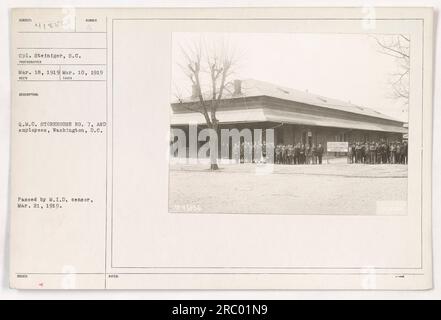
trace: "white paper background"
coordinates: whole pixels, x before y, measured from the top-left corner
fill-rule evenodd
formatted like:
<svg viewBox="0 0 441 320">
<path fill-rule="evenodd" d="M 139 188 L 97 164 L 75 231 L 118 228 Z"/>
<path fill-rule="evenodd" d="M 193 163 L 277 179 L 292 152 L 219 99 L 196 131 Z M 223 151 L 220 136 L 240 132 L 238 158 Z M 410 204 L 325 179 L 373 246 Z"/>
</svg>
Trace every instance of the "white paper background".
<svg viewBox="0 0 441 320">
<path fill-rule="evenodd" d="M 289 0 L 257 1 L 141 1 L 127 0 L 123 2 L 116 0 L 96 0 L 92 1 L 82 0 L 67 0 L 63 1 L 37 0 L 32 1 L 20 0 L 5 0 L 0 2 L 0 68 L 1 72 L 0 77 L 0 299 L 30 299 L 34 298 L 43 299 L 49 298 L 62 299 L 68 298 L 81 299 L 95 298 L 122 299 L 199 299 L 333 299 L 337 298 L 362 299 L 390 299 L 394 298 L 413 299 L 441 299 L 441 293 L 441 245 L 440 241 L 441 229 L 440 208 L 441 200 L 436 195 L 440 194 L 440 162 L 436 160 L 441 156 L 440 147 L 433 149 L 433 192 L 434 198 L 432 218 L 433 219 L 434 285 L 434 290 L 415 292 L 402 292 L 321 291 L 193 291 L 73 291 L 66 292 L 62 291 L 19 291 L 9 289 L 8 278 L 8 223 L 9 141 L 10 98 L 9 71 L 9 7 L 38 7 L 87 6 L 98 7 L 133 6 L 137 7 L 144 6 L 193 7 L 259 6 L 432 6 L 439 9 L 439 0 L 419 0 L 359 1 L 317 0 L 301 1 Z M 434 146 L 440 146 L 440 111 L 434 107 Z M 434 106 L 438 106 L 439 98 L 439 85 L 436 81 L 438 73 L 435 69 Z M 437 59 L 441 57 L 437 50 L 439 41 L 435 43 L 435 67 Z M 440 36 L 435 32 L 435 38 Z"/>
</svg>

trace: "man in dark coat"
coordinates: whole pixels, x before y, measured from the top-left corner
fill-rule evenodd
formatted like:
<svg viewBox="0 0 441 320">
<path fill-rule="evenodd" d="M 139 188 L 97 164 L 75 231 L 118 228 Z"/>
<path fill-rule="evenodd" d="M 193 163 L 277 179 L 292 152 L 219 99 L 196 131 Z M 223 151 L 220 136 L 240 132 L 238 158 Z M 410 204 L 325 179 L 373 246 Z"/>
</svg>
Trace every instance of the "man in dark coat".
<svg viewBox="0 0 441 320">
<path fill-rule="evenodd" d="M 362 147 L 360 143 L 361 142 L 357 142 L 356 144 L 355 151 L 356 159 L 356 163 L 361 163 L 362 159 Z"/>
<path fill-rule="evenodd" d="M 382 144 L 378 143 L 377 142 L 376 151 L 376 161 L 377 159 L 376 163 L 379 164 L 381 164 L 382 156 L 382 151 L 383 153 L 382 148 L 383 150 Z"/>
<path fill-rule="evenodd" d="M 382 164 L 386 164 L 387 162 L 387 156 L 388 150 L 387 145 L 384 141 L 382 144 Z"/>
<path fill-rule="evenodd" d="M 305 153 L 306 151 L 305 146 L 303 143 L 300 148 L 300 162 L 301 164 L 305 164 Z"/>
<path fill-rule="evenodd" d="M 317 155 L 319 164 L 322 164 L 322 159 L 324 151 L 324 150 L 323 146 L 319 143 L 317 149 Z"/>
<path fill-rule="evenodd" d="M 353 160 L 352 148 L 352 144 L 349 144 L 348 148 L 348 152 L 347 156 L 348 158 L 347 160 L 349 164 L 353 163 L 352 159 Z"/>
<path fill-rule="evenodd" d="M 278 144 L 275 149 L 276 160 L 276 164 L 281 164 L 282 156 L 281 158 L 282 149 L 281 151 L 281 146 L 282 145 Z"/>
<path fill-rule="evenodd" d="M 300 143 L 299 143 L 295 145 L 294 150 L 294 164 L 299 164 L 300 162 Z"/>
<path fill-rule="evenodd" d="M 376 162 L 376 144 L 373 142 L 372 141 L 369 147 L 370 159 L 370 164 L 375 164 Z"/>
<path fill-rule="evenodd" d="M 311 150 L 312 160 L 312 164 L 317 164 L 317 146 L 316 148 L 315 144 L 312 144 Z"/>
<path fill-rule="evenodd" d="M 401 152 L 402 153 L 401 156 L 402 159 L 401 160 L 403 164 L 407 164 L 408 162 L 408 145 L 406 141 L 403 144 Z"/>
</svg>

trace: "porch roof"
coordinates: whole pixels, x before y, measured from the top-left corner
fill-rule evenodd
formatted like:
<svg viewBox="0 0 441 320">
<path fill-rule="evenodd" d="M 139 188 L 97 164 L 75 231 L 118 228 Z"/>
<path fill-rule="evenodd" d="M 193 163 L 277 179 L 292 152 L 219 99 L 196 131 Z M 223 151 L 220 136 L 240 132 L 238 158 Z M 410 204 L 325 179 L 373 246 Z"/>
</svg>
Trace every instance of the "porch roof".
<svg viewBox="0 0 441 320">
<path fill-rule="evenodd" d="M 316 116 L 308 114 L 309 115 L 292 112 L 260 108 L 258 109 L 238 110 L 218 111 L 216 115 L 218 119 L 221 123 L 238 123 L 261 122 L 269 122 L 295 124 L 313 126 L 330 127 L 376 131 L 400 133 L 407 133 L 408 129 L 404 127 L 391 125 L 346 119 Z M 180 114 L 171 114 L 171 125 L 205 124 L 205 120 L 202 114 L 198 113 L 184 113 Z"/>
</svg>

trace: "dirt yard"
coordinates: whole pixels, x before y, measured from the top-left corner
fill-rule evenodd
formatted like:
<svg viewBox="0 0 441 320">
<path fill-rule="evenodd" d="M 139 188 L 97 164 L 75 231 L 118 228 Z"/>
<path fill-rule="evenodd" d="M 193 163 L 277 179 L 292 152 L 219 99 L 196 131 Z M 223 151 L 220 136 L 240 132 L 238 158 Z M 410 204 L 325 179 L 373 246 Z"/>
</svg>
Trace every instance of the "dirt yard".
<svg viewBox="0 0 441 320">
<path fill-rule="evenodd" d="M 282 214 L 353 214 L 364 215 L 387 214 L 405 214 L 407 195 L 407 165 L 374 165 L 335 163 L 319 165 L 275 165 L 271 167 L 253 164 L 222 164 L 219 171 L 209 171 L 207 164 L 187 165 L 171 164 L 170 171 L 169 206 L 170 212 L 247 214 L 259 213 Z"/>
</svg>

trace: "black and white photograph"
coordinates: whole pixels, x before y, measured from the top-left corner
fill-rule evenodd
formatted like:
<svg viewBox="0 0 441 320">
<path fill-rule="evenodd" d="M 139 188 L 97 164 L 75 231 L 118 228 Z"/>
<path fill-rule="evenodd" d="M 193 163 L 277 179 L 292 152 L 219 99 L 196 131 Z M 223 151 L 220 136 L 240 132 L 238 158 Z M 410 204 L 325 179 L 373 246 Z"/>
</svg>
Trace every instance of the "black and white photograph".
<svg viewBox="0 0 441 320">
<path fill-rule="evenodd" d="M 341 215 L 407 215 L 408 171 L 408 132 L 410 61 L 411 37 L 406 34 L 280 33 L 207 33 L 175 32 L 172 36 L 172 60 L 169 201 L 169 212 L 186 213 Z"/>
<path fill-rule="evenodd" d="M 7 202 L 10 213 L 8 272 L 4 278 L 12 295 L 19 291 L 106 290 L 119 294 L 125 290 L 167 291 L 184 294 L 190 300 L 206 291 L 220 294 L 254 292 L 256 298 L 266 292 L 278 297 L 296 292 L 335 298 L 334 293 L 374 291 L 372 297 L 394 290 L 429 290 L 435 287 L 432 250 L 436 253 L 437 216 L 432 214 L 432 194 L 436 200 L 438 146 L 431 129 L 440 127 L 431 113 L 434 100 L 434 55 L 436 11 L 428 7 L 375 7 L 367 5 L 359 7 L 264 7 L 83 8 L 74 6 L 58 8 L 15 8 L 10 10 L 10 72 L 5 73 L 10 84 L 10 164 Z M 168 315 L 204 318 L 218 308 L 189 309 L 191 303 L 175 305 Z M 227 318 L 236 315 L 274 316 L 260 306 L 247 309 L 225 305 Z"/>
</svg>

